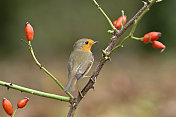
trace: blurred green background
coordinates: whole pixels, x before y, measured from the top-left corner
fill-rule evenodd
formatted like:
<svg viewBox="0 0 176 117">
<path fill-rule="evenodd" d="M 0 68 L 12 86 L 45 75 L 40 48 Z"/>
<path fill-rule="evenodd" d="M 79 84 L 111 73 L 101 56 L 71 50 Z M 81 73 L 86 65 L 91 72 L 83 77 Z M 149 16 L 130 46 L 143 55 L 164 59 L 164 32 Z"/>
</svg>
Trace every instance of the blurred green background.
<svg viewBox="0 0 176 117">
<path fill-rule="evenodd" d="M 65 95 L 55 83 L 41 70 L 36 66 L 28 50 L 28 47 L 19 39 L 26 39 L 24 34 L 25 22 L 30 22 L 34 29 L 34 38 L 32 44 L 39 61 L 65 85 L 67 78 L 67 61 L 74 42 L 79 39 L 86 37 L 100 42 L 92 48 L 95 58 L 95 62 L 91 72 L 92 72 L 101 56 L 101 50 L 107 46 L 111 35 L 106 32 L 110 27 L 108 23 L 104 17 L 94 4 L 92 0 L 67 0 L 63 1 L 59 0 L 46 1 L 42 0 L 34 0 L 26 1 L 16 0 L 12 1 L 8 0 L 0 1 L 0 56 L 0 80 L 10 82 L 27 87 L 57 94 Z M 95 91 L 90 91 L 80 104 L 77 110 L 76 117 L 162 117 L 176 117 L 176 87 L 175 82 L 176 70 L 176 56 L 175 52 L 176 48 L 176 35 L 175 31 L 176 21 L 176 17 L 175 13 L 176 7 L 176 0 L 163 0 L 163 2 L 159 3 L 152 7 L 150 11 L 143 18 L 139 24 L 134 36 L 140 37 L 151 31 L 157 31 L 162 32 L 162 37 L 158 40 L 166 45 L 166 49 L 162 54 L 151 46 L 151 44 L 146 44 L 133 40 L 129 40 L 125 43 L 124 47 L 112 55 L 112 62 L 107 62 L 100 74 L 99 78 L 95 86 Z M 23 93 L 12 89 L 8 90 L 4 87 L 0 86 L 0 100 L 4 97 L 10 100 L 15 108 L 17 102 L 24 97 L 29 97 L 30 101 L 25 109 L 17 110 L 16 117 L 66 117 L 69 107 L 67 103 Z M 121 10 L 124 10 L 128 20 L 144 5 L 140 0 L 97 0 L 112 21 L 117 19 L 121 14 Z M 0 107 L 0 117 L 7 117 L 1 105 Z M 79 83 L 84 85 L 88 79 L 84 79 Z M 130 29 L 124 34 L 127 35 Z"/>
</svg>

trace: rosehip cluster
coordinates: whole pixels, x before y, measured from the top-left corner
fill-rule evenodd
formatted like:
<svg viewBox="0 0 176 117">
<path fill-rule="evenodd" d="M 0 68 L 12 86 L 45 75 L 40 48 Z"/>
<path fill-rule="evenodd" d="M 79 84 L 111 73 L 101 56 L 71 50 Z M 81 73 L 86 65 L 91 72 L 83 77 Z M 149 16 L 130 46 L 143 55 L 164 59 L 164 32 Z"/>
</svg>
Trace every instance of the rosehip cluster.
<svg viewBox="0 0 176 117">
<path fill-rule="evenodd" d="M 2 104 L 5 111 L 8 115 L 12 116 L 13 114 L 13 108 L 11 102 L 5 98 L 3 98 Z M 25 98 L 21 100 L 17 103 L 17 109 L 20 108 L 26 107 L 25 106 L 29 100 L 29 98 Z"/>
<path fill-rule="evenodd" d="M 159 32 L 150 32 L 146 34 L 141 38 L 141 42 L 142 41 L 145 43 L 152 43 L 152 46 L 157 49 L 161 49 L 163 51 L 165 48 L 165 44 L 164 46 L 161 42 L 157 41 L 161 36 L 161 33 Z M 122 28 L 123 24 L 124 26 L 127 20 L 126 16 L 120 16 L 118 19 L 113 22 L 113 25 L 118 29 Z"/>
<path fill-rule="evenodd" d="M 151 43 L 152 41 L 152 46 L 157 49 L 165 49 L 165 45 L 164 45 L 160 42 L 156 40 L 160 39 L 158 38 L 161 37 L 161 33 L 159 32 L 152 32 L 145 34 L 143 37 L 143 42 L 146 43 Z"/>
</svg>

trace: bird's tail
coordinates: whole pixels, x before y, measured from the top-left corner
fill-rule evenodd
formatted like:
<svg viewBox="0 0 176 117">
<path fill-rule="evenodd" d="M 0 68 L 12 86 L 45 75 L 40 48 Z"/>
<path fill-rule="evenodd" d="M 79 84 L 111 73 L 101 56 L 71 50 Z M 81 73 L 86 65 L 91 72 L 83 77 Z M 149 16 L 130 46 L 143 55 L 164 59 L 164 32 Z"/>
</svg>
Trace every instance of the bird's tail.
<svg viewBox="0 0 176 117">
<path fill-rule="evenodd" d="M 75 78 L 71 78 L 69 79 L 68 80 L 66 86 L 64 90 L 66 92 L 70 92 L 75 91 L 76 87 L 76 85 L 77 79 Z"/>
</svg>

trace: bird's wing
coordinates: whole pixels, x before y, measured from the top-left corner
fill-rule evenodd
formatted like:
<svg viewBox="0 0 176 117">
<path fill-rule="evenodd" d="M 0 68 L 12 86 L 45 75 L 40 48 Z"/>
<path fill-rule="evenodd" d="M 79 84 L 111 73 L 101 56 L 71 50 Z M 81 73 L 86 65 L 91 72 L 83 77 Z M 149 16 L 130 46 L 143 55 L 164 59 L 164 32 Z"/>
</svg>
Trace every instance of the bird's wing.
<svg viewBox="0 0 176 117">
<path fill-rule="evenodd" d="M 93 63 L 93 61 L 88 61 L 90 62 L 86 62 L 80 65 L 79 66 L 76 72 L 75 76 L 77 79 L 78 80 L 82 77 L 88 73 Z"/>
<path fill-rule="evenodd" d="M 73 70 L 74 68 L 73 69 L 73 64 L 71 61 L 69 65 L 68 63 L 69 75 L 69 79 L 66 86 L 64 91 L 74 91 L 75 89 L 75 87 L 76 81 L 83 77 L 90 69 L 93 63 L 93 61 L 88 61 L 90 62 L 85 62 L 82 64 L 78 65 L 77 69 Z M 73 75 L 74 73 L 74 77 Z"/>
</svg>

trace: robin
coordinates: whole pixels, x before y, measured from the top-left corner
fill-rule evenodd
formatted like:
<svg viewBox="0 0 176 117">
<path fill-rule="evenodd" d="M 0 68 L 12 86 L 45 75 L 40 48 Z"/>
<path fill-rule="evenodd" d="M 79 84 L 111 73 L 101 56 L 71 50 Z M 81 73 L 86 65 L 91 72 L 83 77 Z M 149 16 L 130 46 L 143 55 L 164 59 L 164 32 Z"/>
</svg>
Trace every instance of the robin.
<svg viewBox="0 0 176 117">
<path fill-rule="evenodd" d="M 77 81 L 81 78 L 86 77 L 85 75 L 88 73 L 91 68 L 94 61 L 94 57 L 91 51 L 91 47 L 97 42 L 90 39 L 81 39 L 77 41 L 76 41 L 73 47 L 73 49 L 70 55 L 68 62 L 68 80 L 66 86 L 64 90 L 66 92 L 71 92 L 75 90 L 77 83 Z M 79 90 L 78 91 L 80 94 Z"/>
</svg>

